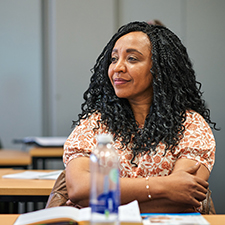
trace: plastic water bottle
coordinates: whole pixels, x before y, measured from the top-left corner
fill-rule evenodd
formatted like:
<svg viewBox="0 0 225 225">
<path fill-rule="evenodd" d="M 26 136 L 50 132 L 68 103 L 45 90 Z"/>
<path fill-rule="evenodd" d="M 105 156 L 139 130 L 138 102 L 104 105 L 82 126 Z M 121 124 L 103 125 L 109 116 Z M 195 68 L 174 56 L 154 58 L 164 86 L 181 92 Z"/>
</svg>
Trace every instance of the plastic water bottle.
<svg viewBox="0 0 225 225">
<path fill-rule="evenodd" d="M 120 204 L 120 197 L 119 176 L 118 157 L 117 153 L 111 144 L 113 139 L 111 134 L 102 134 L 97 136 L 97 146 L 93 151 L 90 157 L 91 186 L 90 196 L 91 218 L 91 224 L 94 225 L 101 224 L 114 225 L 119 224 L 118 219 L 118 207 Z"/>
</svg>

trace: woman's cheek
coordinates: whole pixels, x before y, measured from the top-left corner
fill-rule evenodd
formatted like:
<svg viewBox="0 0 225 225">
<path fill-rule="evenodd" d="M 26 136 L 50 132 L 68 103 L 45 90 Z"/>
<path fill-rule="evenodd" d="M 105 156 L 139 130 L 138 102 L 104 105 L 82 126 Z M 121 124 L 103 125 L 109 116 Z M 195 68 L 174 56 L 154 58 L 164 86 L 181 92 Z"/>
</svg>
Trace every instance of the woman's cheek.
<svg viewBox="0 0 225 225">
<path fill-rule="evenodd" d="M 108 72 L 108 76 L 113 86 L 112 76 L 113 76 L 112 70 L 109 66 Z"/>
</svg>

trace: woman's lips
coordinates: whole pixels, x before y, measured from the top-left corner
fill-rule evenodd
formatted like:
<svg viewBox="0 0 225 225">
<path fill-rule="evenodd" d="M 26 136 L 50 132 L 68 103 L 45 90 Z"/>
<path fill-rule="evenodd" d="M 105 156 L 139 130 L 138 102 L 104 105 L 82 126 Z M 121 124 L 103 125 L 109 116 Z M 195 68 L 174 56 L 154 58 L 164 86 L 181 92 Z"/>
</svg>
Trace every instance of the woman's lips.
<svg viewBox="0 0 225 225">
<path fill-rule="evenodd" d="M 126 80 L 121 78 L 115 78 L 114 80 L 114 84 L 117 85 L 126 84 L 124 83 L 130 82 Z"/>
</svg>

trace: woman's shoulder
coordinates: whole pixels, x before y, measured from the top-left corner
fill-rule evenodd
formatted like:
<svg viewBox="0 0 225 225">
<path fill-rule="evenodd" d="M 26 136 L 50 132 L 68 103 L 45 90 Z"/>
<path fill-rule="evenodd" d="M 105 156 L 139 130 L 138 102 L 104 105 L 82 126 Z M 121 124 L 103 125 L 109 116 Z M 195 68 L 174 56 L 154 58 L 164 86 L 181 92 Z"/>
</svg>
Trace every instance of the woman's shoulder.
<svg viewBox="0 0 225 225">
<path fill-rule="evenodd" d="M 88 115 L 89 116 L 85 119 L 88 120 L 100 120 L 101 118 L 101 113 L 97 111 L 94 112 Z"/>
<path fill-rule="evenodd" d="M 196 129 L 205 130 L 203 131 L 208 132 L 212 133 L 211 129 L 209 125 L 203 117 L 202 115 L 201 115 L 197 112 L 193 110 L 188 110 L 186 113 L 186 120 L 184 124 L 184 127 L 185 125 L 186 129 L 190 129 L 194 130 L 194 129 L 198 130 Z"/>
<path fill-rule="evenodd" d="M 89 117 L 81 119 L 79 124 L 76 126 L 75 127 L 69 136 L 65 144 L 66 145 L 71 145 L 71 143 L 79 143 L 82 139 L 83 141 L 89 139 L 95 135 L 94 128 L 97 128 L 98 126 L 98 122 L 97 122 L 101 117 L 102 116 L 98 113 L 94 113 L 89 116 Z"/>
<path fill-rule="evenodd" d="M 98 122 L 97 121 L 101 120 L 101 113 L 97 112 L 94 112 L 92 113 L 85 118 L 81 118 L 80 121 L 79 125 L 76 127 L 83 126 L 92 125 L 90 124 L 94 125 Z"/>
<path fill-rule="evenodd" d="M 206 123 L 206 122 L 202 115 L 201 115 L 197 112 L 193 110 L 187 110 L 186 113 L 186 121 L 184 122 L 189 123 L 193 123 L 197 122 L 195 123 L 202 122 L 200 123 L 204 122 Z"/>
</svg>

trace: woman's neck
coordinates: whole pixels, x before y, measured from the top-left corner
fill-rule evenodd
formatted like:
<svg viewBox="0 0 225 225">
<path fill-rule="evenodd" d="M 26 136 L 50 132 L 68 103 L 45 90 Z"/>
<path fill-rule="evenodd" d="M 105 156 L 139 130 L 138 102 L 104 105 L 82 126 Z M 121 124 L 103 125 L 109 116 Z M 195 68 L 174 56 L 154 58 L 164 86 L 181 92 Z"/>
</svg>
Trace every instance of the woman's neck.
<svg viewBox="0 0 225 225">
<path fill-rule="evenodd" d="M 136 121 L 137 121 L 140 126 L 144 125 L 145 121 L 146 118 L 150 111 L 150 109 L 151 103 L 143 104 L 138 104 L 132 103 L 130 102 L 131 107 Z"/>
</svg>

